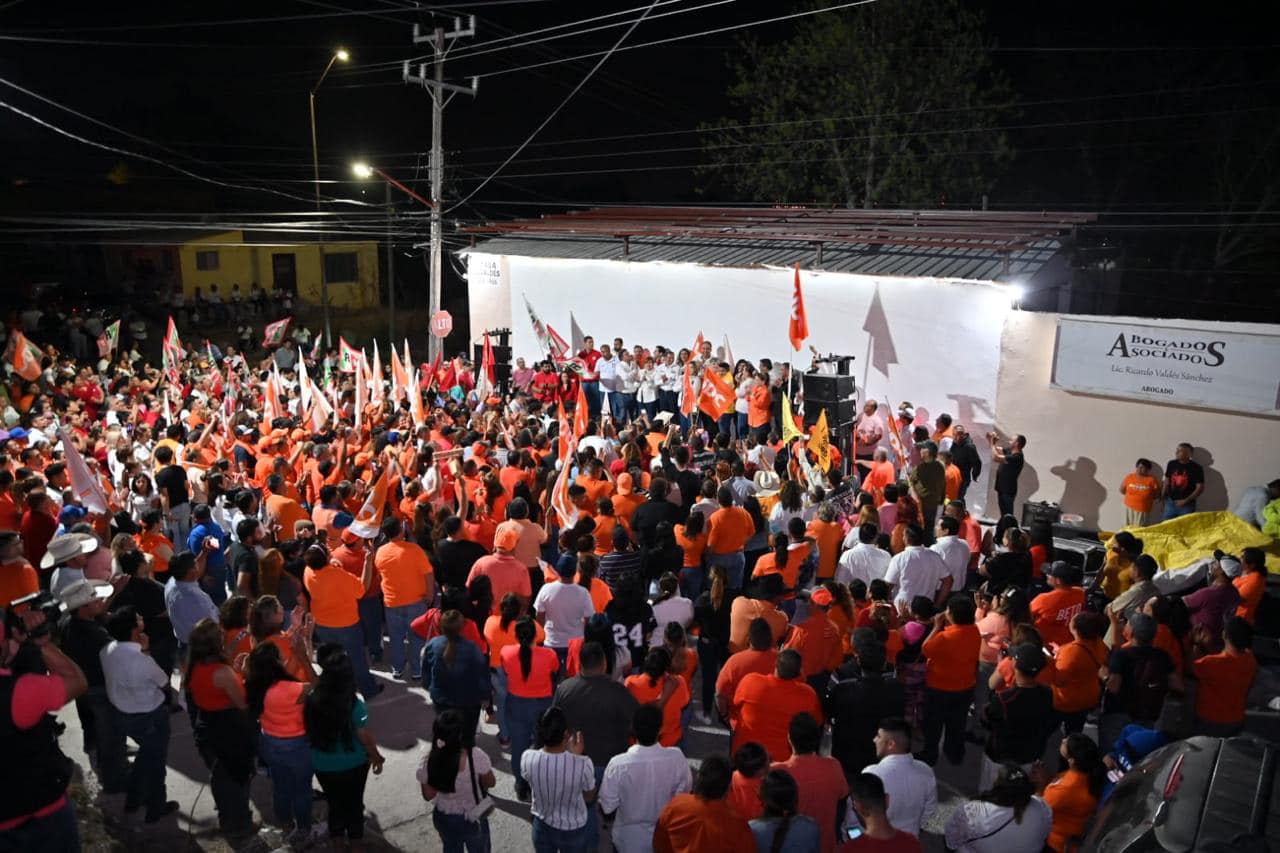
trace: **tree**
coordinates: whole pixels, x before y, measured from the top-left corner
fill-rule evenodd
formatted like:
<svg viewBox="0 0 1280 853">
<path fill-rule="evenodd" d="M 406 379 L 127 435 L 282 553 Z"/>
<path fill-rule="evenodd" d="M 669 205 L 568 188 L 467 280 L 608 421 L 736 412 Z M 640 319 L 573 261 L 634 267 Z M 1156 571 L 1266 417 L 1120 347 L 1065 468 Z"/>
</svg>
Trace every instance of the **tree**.
<svg viewBox="0 0 1280 853">
<path fill-rule="evenodd" d="M 742 40 L 742 59 L 733 65 L 737 78 L 727 95 L 746 120 L 727 119 L 703 128 L 703 152 L 709 162 L 700 172 L 748 199 L 781 203 L 825 203 L 850 207 L 978 205 L 1013 152 L 998 125 L 1008 116 L 1009 87 L 992 65 L 980 15 L 965 10 L 957 0 L 892 0 L 802 18 L 792 38 L 768 46 L 750 37 Z"/>
</svg>

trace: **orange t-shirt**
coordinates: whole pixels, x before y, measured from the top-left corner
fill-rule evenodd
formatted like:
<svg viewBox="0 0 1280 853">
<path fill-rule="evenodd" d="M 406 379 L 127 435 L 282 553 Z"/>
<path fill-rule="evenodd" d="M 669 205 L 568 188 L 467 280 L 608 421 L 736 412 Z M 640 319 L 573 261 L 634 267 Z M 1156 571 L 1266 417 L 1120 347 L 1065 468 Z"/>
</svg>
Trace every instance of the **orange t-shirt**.
<svg viewBox="0 0 1280 853">
<path fill-rule="evenodd" d="M 796 559 L 796 552 L 789 552 L 787 560 L 782 568 L 777 567 L 776 555 L 771 551 L 760 556 L 755 565 L 752 574 L 753 579 L 770 574 L 778 574 L 782 576 L 784 585 L 789 589 L 794 589 L 798 582 L 801 559 Z"/>
<path fill-rule="evenodd" d="M 234 664 L 240 654 L 248 654 L 253 648 L 252 638 L 249 629 L 245 628 L 236 628 L 224 629 L 224 650 L 228 659 Z"/>
<path fill-rule="evenodd" d="M 654 832 L 653 847 L 655 853 L 742 853 L 756 849 L 754 836 L 746 820 L 733 813 L 726 799 L 706 800 L 694 794 L 680 794 L 673 798 L 659 816 Z"/>
<path fill-rule="evenodd" d="M 615 515 L 625 523 L 629 525 L 635 511 L 646 499 L 633 491 L 629 495 L 616 494 L 611 497 Z"/>
<path fill-rule="evenodd" d="M 711 554 L 728 554 L 743 550 L 747 542 L 755 533 L 754 521 L 749 513 L 740 506 L 720 507 L 712 513 L 709 519 L 707 548 Z"/>
<path fill-rule="evenodd" d="M 291 539 L 295 537 L 295 522 L 309 520 L 305 509 L 296 500 L 283 494 L 273 494 L 266 497 L 265 504 L 266 514 L 269 524 L 278 524 L 280 529 L 279 534 L 279 539 Z"/>
<path fill-rule="evenodd" d="M 1145 513 L 1151 512 L 1161 484 L 1156 478 L 1149 475 L 1144 476 L 1129 472 L 1122 481 L 1123 501 L 1126 507 L 1135 511 Z"/>
<path fill-rule="evenodd" d="M 959 691 L 971 689 L 976 683 L 976 671 L 982 643 L 981 634 L 975 625 L 948 625 L 941 630 L 933 632 L 924 642 L 922 650 L 927 659 L 926 686 L 933 689 L 945 691 Z"/>
<path fill-rule="evenodd" d="M 595 543 L 594 553 L 598 556 L 603 556 L 613 550 L 612 542 L 613 532 L 619 523 L 617 519 L 611 516 L 595 516 L 596 525 L 593 532 Z"/>
<path fill-rule="evenodd" d="M 518 645 L 514 633 L 516 623 L 514 619 L 504 631 L 501 626 L 502 619 L 500 615 L 490 615 L 484 625 L 484 637 L 489 647 L 490 668 L 496 669 L 501 666 L 501 652 L 505 647 Z M 542 645 L 545 639 L 545 632 L 541 624 L 535 622 L 535 644 Z"/>
<path fill-rule="evenodd" d="M 307 664 L 298 662 L 291 645 L 290 638 L 282 633 L 278 632 L 268 636 L 262 641 L 276 645 L 278 649 L 286 670 L 293 677 L 301 682 L 309 680 L 312 673 Z"/>
<path fill-rule="evenodd" d="M 169 558 L 161 556 L 161 547 L 166 545 L 171 555 L 175 550 L 172 542 L 164 535 L 152 532 L 141 532 L 134 537 L 139 550 L 152 557 L 152 569 L 154 574 L 162 574 L 168 572 Z"/>
<path fill-rule="evenodd" d="M 845 534 L 841 525 L 837 522 L 826 522 L 816 518 L 808 524 L 807 534 L 816 541 L 819 552 L 816 576 L 817 580 L 823 580 L 833 577 L 841 548 L 841 544 Z"/>
<path fill-rule="evenodd" d="M 23 559 L 12 563 L 0 565 L 0 608 L 6 608 L 15 600 L 23 598 L 38 591 L 39 587 L 38 575 L 33 567 Z"/>
<path fill-rule="evenodd" d="M 396 607 L 425 601 L 427 586 L 426 580 L 432 573 L 432 566 L 424 550 L 415 543 L 401 540 L 384 543 L 375 554 L 375 566 L 381 577 L 381 586 L 386 607 Z"/>
<path fill-rule="evenodd" d="M 1075 770 L 1067 770 L 1048 784 L 1042 797 L 1052 810 L 1052 825 L 1046 845 L 1058 853 L 1064 853 L 1071 838 L 1082 836 L 1098 805 L 1098 797 L 1090 791 L 1088 775 Z"/>
<path fill-rule="evenodd" d="M 683 735 L 681 720 L 682 710 L 692 701 L 686 680 L 676 675 L 676 683 L 672 693 L 663 707 L 663 722 L 659 740 L 662 746 L 673 747 L 678 743 Z M 623 683 L 639 704 L 656 703 L 671 675 L 664 675 L 651 685 L 649 676 L 644 674 L 628 676 Z"/>
<path fill-rule="evenodd" d="M 501 667 L 507 675 L 508 691 L 513 696 L 538 699 L 551 697 L 554 691 L 552 675 L 560 669 L 559 658 L 556 652 L 544 646 L 534 646 L 528 679 L 524 678 L 519 658 L 520 646 L 516 645 L 506 645 L 499 654 Z"/>
<path fill-rule="evenodd" d="M 6 491 L 0 494 L 0 530 L 17 531 L 21 526 L 22 511 L 18 507 L 10 493 Z"/>
<path fill-rule="evenodd" d="M 963 478 L 960 470 L 955 464 L 950 464 L 946 466 L 944 474 L 945 484 L 944 488 L 947 501 L 958 499 Z"/>
<path fill-rule="evenodd" d="M 1071 620 L 1082 611 L 1085 600 L 1085 591 L 1078 586 L 1052 589 L 1037 596 L 1030 602 L 1030 610 L 1034 624 L 1046 646 L 1056 644 L 1061 646 L 1072 642 L 1070 627 Z"/>
<path fill-rule="evenodd" d="M 825 614 L 813 608 L 805 621 L 793 625 L 791 634 L 782 648 L 795 650 L 801 655 L 803 676 L 808 677 L 832 670 L 839 666 L 843 658 L 840 635 L 838 629 Z"/>
<path fill-rule="evenodd" d="M 761 817 L 763 813 L 763 804 L 760 798 L 760 790 L 765 774 L 763 771 L 754 777 L 747 777 L 735 770 L 733 774 L 730 790 L 727 799 L 731 812 L 748 821 Z"/>
<path fill-rule="evenodd" d="M 1088 642 L 1074 641 L 1059 648 L 1054 660 L 1054 673 L 1052 686 L 1054 697 L 1054 708 L 1063 713 L 1076 713 L 1090 709 L 1097 705 L 1101 697 L 1101 684 L 1098 673 L 1108 659 L 1107 650 L 1101 638 Z"/>
<path fill-rule="evenodd" d="M 593 479 L 588 475 L 583 474 L 575 478 L 575 483 L 584 487 L 586 491 L 586 497 L 593 508 L 600 498 L 611 498 L 614 492 L 614 486 L 610 481 Z"/>
<path fill-rule="evenodd" d="M 803 680 L 784 680 L 773 674 L 752 673 L 743 677 L 734 695 L 733 705 L 738 721 L 733 732 L 732 751 L 751 741 L 761 743 L 773 761 L 786 761 L 792 754 L 787 731 L 791 720 L 797 713 L 809 713 L 820 723 L 824 717 L 816 692 Z"/>
<path fill-rule="evenodd" d="M 764 651 L 748 649 L 730 655 L 718 674 L 715 687 L 716 696 L 726 696 L 731 706 L 739 684 L 745 676 L 752 673 L 769 674 L 774 672 L 778 651 L 772 648 Z"/>
<path fill-rule="evenodd" d="M 739 596 L 731 603 L 729 651 L 736 652 L 745 649 L 748 645 L 750 623 L 756 618 L 764 618 L 770 623 L 775 644 L 781 641 L 788 627 L 787 617 L 770 601 Z"/>
<path fill-rule="evenodd" d="M 747 397 L 748 407 L 748 428 L 755 429 L 761 427 L 769 423 L 771 416 L 772 397 L 768 385 L 758 382 L 748 393 Z"/>
<path fill-rule="evenodd" d="M 893 463 L 888 461 L 871 463 L 869 472 L 861 487 L 872 495 L 878 504 L 882 499 L 884 487 L 897 479 Z"/>
<path fill-rule="evenodd" d="M 1237 609 L 1236 615 L 1243 618 L 1252 625 L 1255 620 L 1258 606 L 1265 592 L 1266 584 L 1266 572 L 1258 572 L 1248 571 L 1233 580 L 1233 584 L 1239 593 L 1241 601 Z"/>
<path fill-rule="evenodd" d="M 1229 650 L 1217 654 L 1207 655 L 1193 662 L 1192 669 L 1199 682 L 1195 713 L 1197 717 L 1208 722 L 1228 724 L 1238 723 L 1244 719 L 1248 694 L 1257 670 L 1256 660 L 1252 652 L 1234 653 Z"/>
<path fill-rule="evenodd" d="M 674 530 L 677 542 L 684 551 L 683 567 L 690 568 L 701 567 L 703 560 L 703 556 L 706 549 L 708 534 L 705 525 L 702 532 L 693 538 L 689 538 L 686 534 L 684 525 L 675 525 Z"/>
<path fill-rule="evenodd" d="M 305 736 L 302 699 L 307 686 L 299 681 L 282 680 L 277 682 L 266 691 L 260 722 L 263 733 L 273 737 L 282 738 Z"/>
<path fill-rule="evenodd" d="M 308 567 L 304 574 L 304 585 L 311 598 L 311 610 L 317 627 L 340 628 L 349 627 L 359 622 L 358 601 L 365 593 L 361 579 L 344 570 L 340 564 L 334 562 L 320 571 Z"/>
</svg>

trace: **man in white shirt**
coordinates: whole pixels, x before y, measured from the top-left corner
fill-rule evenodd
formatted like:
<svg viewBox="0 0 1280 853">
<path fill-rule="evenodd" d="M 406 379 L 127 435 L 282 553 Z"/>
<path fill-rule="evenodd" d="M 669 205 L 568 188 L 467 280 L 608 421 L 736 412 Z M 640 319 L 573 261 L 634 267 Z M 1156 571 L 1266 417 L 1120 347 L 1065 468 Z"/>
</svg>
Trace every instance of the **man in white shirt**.
<svg viewBox="0 0 1280 853">
<path fill-rule="evenodd" d="M 646 853 L 653 850 L 653 836 L 656 823 L 662 811 L 675 795 L 691 791 L 692 778 L 689 765 L 683 753 L 677 748 L 660 746 L 657 742 L 662 724 L 662 712 L 656 705 L 648 704 L 637 707 L 632 725 L 637 743 L 608 762 L 599 791 L 599 804 L 606 817 L 614 820 L 611 832 L 614 847 L 621 853 Z"/>
<path fill-rule="evenodd" d="M 924 533 L 918 525 L 911 525 L 906 528 L 905 536 L 906 546 L 903 551 L 892 557 L 884 579 L 896 589 L 894 601 L 899 610 L 904 613 L 909 612 L 911 602 L 917 596 L 926 596 L 937 603 L 944 601 L 951 591 L 952 579 L 946 565 L 940 556 L 923 545 Z"/>
<path fill-rule="evenodd" d="M 891 554 L 875 545 L 879 534 L 879 527 L 872 523 L 864 523 L 858 529 L 858 544 L 847 550 L 839 558 L 834 577 L 836 582 L 848 585 L 852 580 L 860 580 L 868 586 L 872 580 L 885 578 L 891 559 Z"/>
<path fill-rule="evenodd" d="M 599 382 L 601 391 L 608 396 L 608 411 L 616 417 L 616 413 L 612 408 L 615 404 L 617 388 L 617 373 L 619 360 L 608 345 L 602 344 L 600 348 L 600 357 L 596 363 L 596 370 L 599 375 Z"/>
<path fill-rule="evenodd" d="M 865 768 L 862 772 L 873 774 L 882 780 L 888 799 L 887 817 L 894 828 L 919 837 L 922 824 L 935 812 L 937 805 L 937 784 L 934 772 L 927 764 L 913 758 L 911 754 L 911 737 L 908 723 L 903 718 L 888 718 L 881 722 L 874 740 L 878 762 Z"/>
<path fill-rule="evenodd" d="M 133 606 L 122 606 L 109 616 L 106 625 L 112 641 L 99 653 L 108 699 L 117 712 L 120 729 L 139 746 L 127 779 L 125 809 L 127 815 L 146 805 L 145 823 L 153 823 L 178 809 L 178 802 L 166 800 L 166 765 L 170 733 L 169 710 L 166 701 L 170 689 L 168 676 L 149 654 L 149 640 L 143 630 L 143 620 Z"/>
<path fill-rule="evenodd" d="M 968 542 L 958 536 L 960 523 L 955 518 L 944 516 L 939 521 L 937 527 L 937 537 L 930 549 L 941 557 L 952 579 L 951 591 L 959 591 L 964 589 L 967 578 L 967 574 L 971 553 Z"/>
<path fill-rule="evenodd" d="M 573 581 L 576 570 L 576 559 L 573 554 L 563 555 L 556 565 L 558 580 L 542 586 L 534 600 L 533 609 L 546 631 L 545 645 L 557 651 L 562 667 L 565 663 L 569 644 L 572 640 L 583 637 L 585 623 L 595 612 L 589 590 Z"/>
</svg>

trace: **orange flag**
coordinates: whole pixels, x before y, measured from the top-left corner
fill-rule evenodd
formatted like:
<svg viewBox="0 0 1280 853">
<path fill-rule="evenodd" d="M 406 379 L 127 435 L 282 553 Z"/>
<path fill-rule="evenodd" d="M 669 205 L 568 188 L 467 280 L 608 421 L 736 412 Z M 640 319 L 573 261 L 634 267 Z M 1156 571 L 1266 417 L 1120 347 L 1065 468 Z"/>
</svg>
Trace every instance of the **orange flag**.
<svg viewBox="0 0 1280 853">
<path fill-rule="evenodd" d="M 405 392 L 408 396 L 411 416 L 414 426 L 419 427 L 425 423 L 425 413 L 423 404 L 422 391 L 419 385 L 419 378 L 417 369 L 415 367 L 412 383 L 405 386 Z"/>
<path fill-rule="evenodd" d="M 580 439 L 586 432 L 589 420 L 589 410 L 582 383 L 578 383 L 577 398 L 575 404 L 573 423 L 573 434 L 575 438 Z"/>
<path fill-rule="evenodd" d="M 391 366 L 392 384 L 391 397 L 395 402 L 405 398 L 409 384 L 409 375 L 396 350 L 393 346 L 391 352 Z"/>
<path fill-rule="evenodd" d="M 571 458 L 577 447 L 577 439 L 571 439 L 566 451 L 562 457 L 561 468 L 553 486 L 550 501 L 552 507 L 559 517 L 559 524 L 562 529 L 570 527 L 576 522 L 579 513 L 570 500 L 568 494 L 568 488 L 570 480 Z"/>
<path fill-rule="evenodd" d="M 33 381 L 39 377 L 41 372 L 40 364 L 41 358 L 39 352 L 20 331 L 15 331 L 14 344 L 12 363 L 15 373 L 25 380 Z"/>
<path fill-rule="evenodd" d="M 681 413 L 686 416 L 690 415 L 694 411 L 695 405 L 695 396 L 692 378 L 692 367 L 690 362 L 686 362 L 684 369 L 683 384 L 683 391 L 681 403 Z"/>
<path fill-rule="evenodd" d="M 570 437 L 574 435 L 568 418 L 563 405 L 563 401 L 558 403 L 558 458 L 562 460 L 566 459 L 570 442 Z"/>
<path fill-rule="evenodd" d="M 801 287 L 800 270 L 800 265 L 797 261 L 795 265 L 793 297 L 789 323 L 789 337 L 794 350 L 799 351 L 809 334 L 806 314 Z"/>
<path fill-rule="evenodd" d="M 350 527 L 351 531 L 364 538 L 372 539 L 378 536 L 389 496 L 391 479 L 397 469 L 396 463 L 392 460 L 379 477 Z"/>
<path fill-rule="evenodd" d="M 707 414 L 713 419 L 718 419 L 732 403 L 734 398 L 734 391 L 715 370 L 708 368 L 703 371 L 701 388 L 698 398 L 698 408 Z"/>
</svg>

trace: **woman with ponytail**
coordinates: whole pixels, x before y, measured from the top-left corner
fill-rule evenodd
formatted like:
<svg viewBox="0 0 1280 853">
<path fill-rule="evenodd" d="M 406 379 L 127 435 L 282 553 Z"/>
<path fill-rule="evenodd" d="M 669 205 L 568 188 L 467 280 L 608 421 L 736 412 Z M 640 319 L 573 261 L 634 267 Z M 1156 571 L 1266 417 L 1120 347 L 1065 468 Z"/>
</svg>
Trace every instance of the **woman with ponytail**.
<svg viewBox="0 0 1280 853">
<path fill-rule="evenodd" d="M 821 835 L 818 825 L 811 818 L 798 814 L 799 796 L 798 784 L 792 775 L 785 770 L 773 769 L 766 774 L 760 788 L 760 796 L 764 815 L 749 822 L 759 853 L 805 853 L 821 849 Z"/>
<path fill-rule="evenodd" d="M 460 715 L 451 710 L 438 715 L 434 722 L 431 748 L 420 762 L 417 772 L 423 799 L 433 802 L 432 822 L 441 839 L 443 849 L 452 853 L 489 851 L 490 847 L 489 823 L 487 814 L 476 820 L 469 820 L 468 815 L 485 797 L 487 791 L 495 786 L 496 778 L 488 755 L 478 747 L 468 747 L 463 743 L 464 723 Z"/>
<path fill-rule="evenodd" d="M 693 606 L 694 622 L 698 629 L 697 652 L 701 674 L 702 708 L 702 722 L 709 725 L 712 721 L 712 711 L 715 707 L 715 689 L 716 681 L 725 662 L 729 656 L 730 619 L 731 607 L 737 593 L 728 589 L 726 572 L 722 566 L 714 565 L 709 568 L 710 588 L 699 595 Z"/>
<path fill-rule="evenodd" d="M 554 689 L 553 676 L 560 668 L 559 656 L 552 649 L 535 645 L 537 630 L 533 621 L 526 617 L 517 621 L 514 630 L 516 645 L 508 645 L 500 652 L 501 667 L 507 680 L 507 696 L 505 702 L 505 728 L 511 743 L 511 765 L 515 778 L 517 799 L 527 802 L 529 798 L 529 785 L 521 773 L 521 755 L 531 747 L 538 719 L 551 706 Z"/>
<path fill-rule="evenodd" d="M 667 747 L 676 746 L 683 737 L 682 715 L 685 709 L 692 701 L 686 681 L 678 675 L 671 674 L 672 656 L 665 647 L 649 649 L 640 673 L 627 678 L 624 684 L 639 704 L 655 704 L 663 710 L 663 724 L 659 739 L 660 744 Z"/>
<path fill-rule="evenodd" d="M 440 616 L 440 635 L 428 642 L 423 650 L 422 672 L 424 682 L 437 714 L 449 709 L 457 710 L 464 720 L 466 745 L 473 744 L 482 706 L 491 706 L 491 689 L 488 658 L 478 645 L 463 636 L 463 629 L 468 620 L 458 609 L 450 609 Z"/>
</svg>

